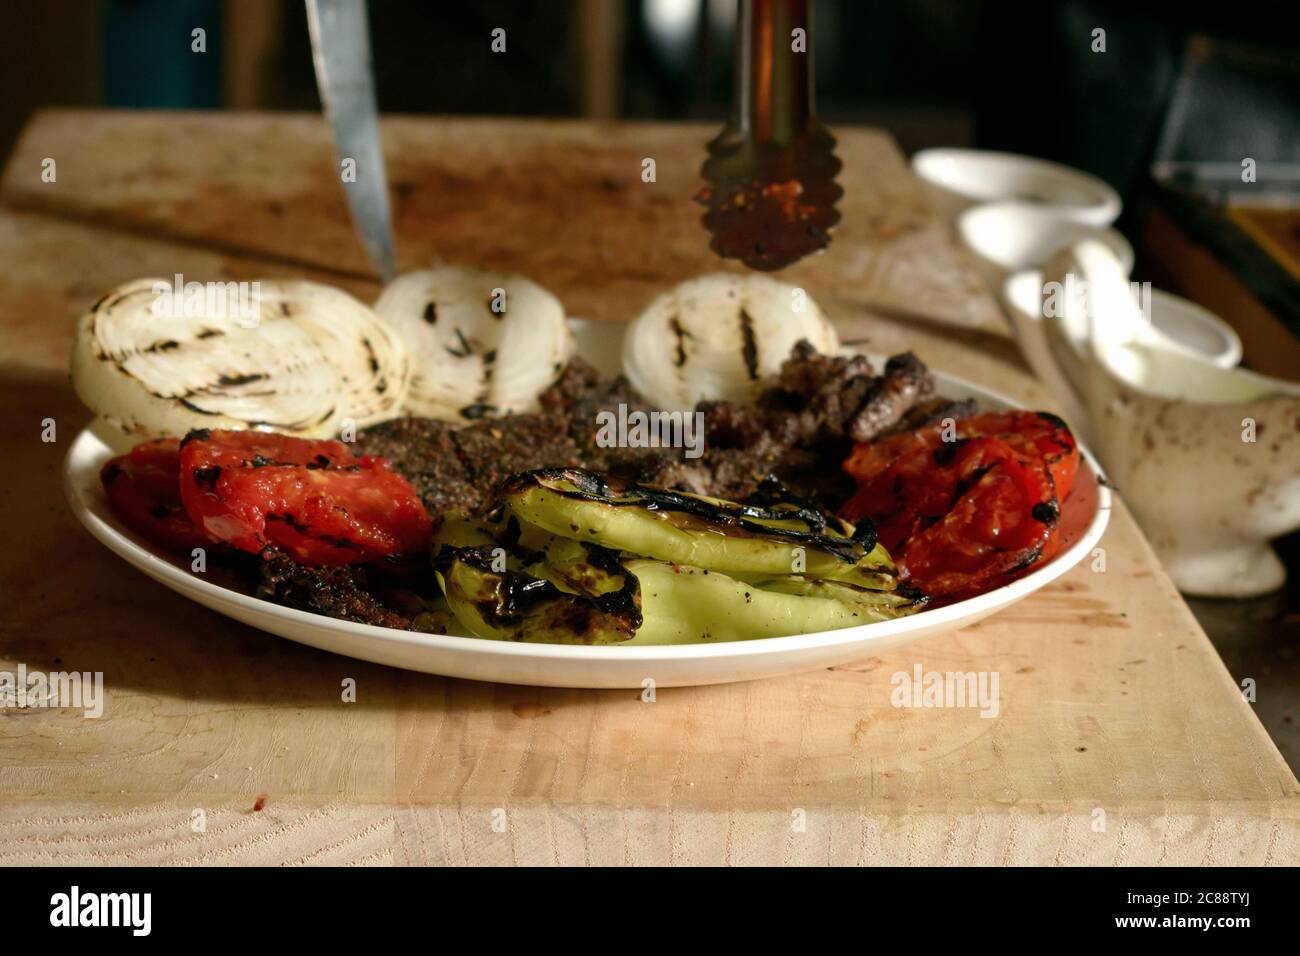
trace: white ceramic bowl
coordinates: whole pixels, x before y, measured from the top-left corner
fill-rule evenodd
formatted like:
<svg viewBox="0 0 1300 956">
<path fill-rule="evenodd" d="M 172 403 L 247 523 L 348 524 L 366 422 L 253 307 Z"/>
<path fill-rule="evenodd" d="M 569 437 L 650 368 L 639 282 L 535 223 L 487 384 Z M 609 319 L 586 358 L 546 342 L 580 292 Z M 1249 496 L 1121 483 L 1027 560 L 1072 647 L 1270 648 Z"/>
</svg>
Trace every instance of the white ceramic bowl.
<svg viewBox="0 0 1300 956">
<path fill-rule="evenodd" d="M 963 210 L 975 204 L 1008 200 L 1049 208 L 1058 216 L 1098 227 L 1110 226 L 1119 215 L 1122 205 L 1118 193 L 1101 179 L 1078 170 L 1042 159 L 1017 154 L 967 149 L 938 148 L 922 150 L 912 157 L 911 166 L 914 173 L 922 182 L 932 209 L 946 222 L 950 222 Z"/>
<path fill-rule="evenodd" d="M 1107 526 L 1112 496 L 1093 458 L 1085 451 L 1073 491 L 1061 510 L 1062 551 L 1046 564 L 1014 582 L 974 598 L 904 618 L 833 631 L 739 642 L 671 646 L 597 647 L 526 644 L 409 632 L 344 621 L 285 607 L 226 588 L 135 537 L 116 519 L 107 502 L 97 473 L 113 452 L 102 435 L 89 428 L 74 439 L 65 462 L 65 489 L 74 514 L 101 543 L 153 579 L 204 606 L 249 625 L 307 645 L 377 663 L 455 677 L 539 686 L 640 689 L 649 678 L 662 687 L 748 680 L 837 665 L 868 656 L 892 645 L 964 627 L 1020 600 L 1064 574 L 1093 550 Z M 578 351 L 608 374 L 616 373 L 620 324 L 574 322 Z M 965 381 L 935 373 L 939 392 L 954 399 L 973 398 L 989 411 L 1014 406 L 1009 399 Z"/>
<path fill-rule="evenodd" d="M 1134 253 L 1130 243 L 1114 229 L 1097 227 L 1062 217 L 1052 209 L 1018 202 L 996 202 L 969 208 L 957 218 L 955 229 L 960 240 L 973 256 L 982 273 L 994 289 L 1000 288 L 1009 275 L 1025 270 L 1040 268 L 1058 252 L 1086 239 L 1096 239 L 1111 249 L 1126 273 L 1133 269 Z"/>
</svg>

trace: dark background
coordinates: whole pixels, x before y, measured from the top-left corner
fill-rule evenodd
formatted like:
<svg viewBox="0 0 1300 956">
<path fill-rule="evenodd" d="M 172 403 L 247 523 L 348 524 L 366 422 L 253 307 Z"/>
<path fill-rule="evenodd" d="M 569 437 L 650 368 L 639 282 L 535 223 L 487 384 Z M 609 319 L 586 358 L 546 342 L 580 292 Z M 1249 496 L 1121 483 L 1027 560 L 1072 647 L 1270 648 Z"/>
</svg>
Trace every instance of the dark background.
<svg viewBox="0 0 1300 956">
<path fill-rule="evenodd" d="M 930 145 L 974 145 L 1049 156 L 1098 174 L 1127 196 L 1146 175 L 1190 38 L 1200 36 L 1295 66 L 1300 41 L 1283 4 L 1110 2 L 1106 0 L 814 0 L 819 109 L 830 123 L 866 123 L 888 127 L 908 152 Z M 723 119 L 730 94 L 730 39 L 734 0 L 481 0 L 465 3 L 369 0 L 379 106 L 386 112 Z M 0 158 L 4 158 L 31 111 L 45 105 L 318 109 L 303 0 L 5 0 L 0 62 Z M 1220 127 L 1229 115 L 1246 134 L 1297 122 L 1300 109 L 1300 73 L 1279 81 L 1280 102 L 1240 98 L 1223 104 Z M 1243 145 L 1226 140 L 1215 129 L 1192 150 L 1208 159 L 1244 156 Z M 511 56 L 484 56 L 494 27 L 506 28 Z M 207 30 L 207 54 L 192 54 L 188 37 L 195 26 Z M 1092 30 L 1106 29 L 1106 53 L 1092 52 Z M 1293 140 L 1270 144 L 1276 152 L 1295 152 Z M 1251 153 L 1261 162 L 1298 157 Z"/>
</svg>

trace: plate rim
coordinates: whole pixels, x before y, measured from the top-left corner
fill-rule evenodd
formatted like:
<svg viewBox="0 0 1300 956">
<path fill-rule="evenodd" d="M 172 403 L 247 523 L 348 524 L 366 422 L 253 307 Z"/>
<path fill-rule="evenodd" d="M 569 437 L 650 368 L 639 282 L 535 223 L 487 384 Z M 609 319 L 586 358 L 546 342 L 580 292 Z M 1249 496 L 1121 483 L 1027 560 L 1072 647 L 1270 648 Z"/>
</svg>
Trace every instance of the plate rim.
<svg viewBox="0 0 1300 956">
<path fill-rule="evenodd" d="M 87 470 L 73 467 L 83 445 L 93 440 L 112 453 L 92 421 L 75 436 L 64 459 L 62 473 L 65 495 L 76 517 L 92 536 L 121 559 L 190 600 L 201 603 L 187 591 L 194 588 L 221 604 L 231 604 L 253 614 L 277 616 L 302 626 L 413 647 L 432 652 L 477 652 L 522 660 L 650 662 L 686 662 L 790 654 L 907 635 L 910 630 L 936 632 L 963 620 L 973 622 L 1012 604 L 1067 573 L 1100 541 L 1108 526 L 1113 503 L 1111 488 L 1095 456 L 1080 442 L 1081 457 L 1097 485 L 1096 511 L 1078 539 L 1041 567 L 1012 582 L 978 596 L 902 618 L 826 631 L 738 641 L 673 645 L 571 645 L 517 642 L 409 631 L 355 622 L 286 606 L 229 588 L 187 572 L 155 553 L 152 547 L 138 542 L 107 508 L 107 498 L 89 501 L 83 493 Z M 934 369 L 937 387 L 948 385 L 983 396 L 1009 409 L 1021 406 L 999 392 Z M 100 455 L 93 466 L 95 478 L 106 457 Z M 880 357 L 863 352 L 873 363 Z"/>
</svg>

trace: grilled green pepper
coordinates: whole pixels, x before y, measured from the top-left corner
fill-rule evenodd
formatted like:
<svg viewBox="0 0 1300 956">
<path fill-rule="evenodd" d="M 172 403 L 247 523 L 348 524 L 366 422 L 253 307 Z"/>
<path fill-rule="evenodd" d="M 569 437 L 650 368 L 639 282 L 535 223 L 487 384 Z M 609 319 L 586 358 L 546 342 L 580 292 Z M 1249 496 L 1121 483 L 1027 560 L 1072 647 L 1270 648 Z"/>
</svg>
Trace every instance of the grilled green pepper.
<svg viewBox="0 0 1300 956">
<path fill-rule="evenodd" d="M 494 556 L 490 548 L 445 548 L 434 561 L 437 578 L 459 623 L 476 637 L 527 642 L 578 644 L 610 644 L 626 642 L 636 634 L 642 622 L 637 579 L 620 570 L 621 587 L 594 597 L 562 591 L 548 580 L 516 570 L 494 571 Z"/>
<path fill-rule="evenodd" d="M 793 504 L 749 505 L 637 486 L 616 493 L 595 474 L 576 469 L 546 469 L 518 475 L 503 488 L 501 499 L 506 509 L 522 521 L 561 537 L 597 543 L 625 553 L 717 571 L 742 574 L 783 575 L 798 573 L 875 588 L 892 588 L 894 567 L 885 549 L 877 544 L 869 524 L 864 535 L 854 538 L 851 527 L 812 509 Z"/>
<path fill-rule="evenodd" d="M 519 571 L 494 572 L 489 549 L 445 550 L 437 563 L 439 581 L 458 622 L 476 637 L 536 643 L 657 645 L 739 641 L 837 629 L 896 618 L 913 612 L 917 605 L 898 595 L 875 593 L 876 601 L 843 600 L 834 584 L 823 594 L 794 594 L 761 588 L 717 572 L 645 559 L 629 560 L 596 587 L 604 592 L 599 598 L 562 590 L 547 579 Z M 616 590 L 605 589 L 617 579 L 622 585 Z"/>
<path fill-rule="evenodd" d="M 433 534 L 430 552 L 435 558 L 445 548 L 495 547 L 500 529 L 492 524 L 457 513 L 449 513 L 444 516 Z"/>
<path fill-rule="evenodd" d="M 491 557 L 491 569 L 497 572 L 520 571 L 548 580 L 560 589 L 571 593 L 597 596 L 617 590 L 623 586 L 622 570 L 614 553 L 594 544 L 564 538 L 521 522 L 515 516 L 494 515 L 484 519 L 477 519 L 458 514 L 447 515 L 434 535 L 431 550 L 435 563 L 444 549 L 478 548 L 487 550 Z"/>
<path fill-rule="evenodd" d="M 496 506 L 482 519 L 449 515 L 434 536 L 434 566 L 449 605 L 461 627 L 476 636 L 515 641 L 598 644 L 672 644 L 742 640 L 836 629 L 900 617 L 918 610 L 922 599 L 898 593 L 893 565 L 867 525 L 863 535 L 837 519 L 780 497 L 767 497 L 760 503 L 742 504 L 636 486 L 616 493 L 593 473 L 570 469 L 529 472 L 508 481 Z"/>
<path fill-rule="evenodd" d="M 846 582 L 812 578 L 800 575 L 750 579 L 752 583 L 766 591 L 801 596 L 828 598 L 851 604 L 869 606 L 887 617 L 903 616 L 921 608 L 926 600 L 920 595 L 908 596 L 893 590 L 860 586 Z"/>
<path fill-rule="evenodd" d="M 624 566 L 639 579 L 643 622 L 630 644 L 679 644 L 736 641 L 826 631 L 892 619 L 910 613 L 914 608 L 909 604 L 850 602 L 833 596 L 801 595 L 767 590 L 720 573 L 697 568 L 649 560 L 631 560 Z"/>
</svg>

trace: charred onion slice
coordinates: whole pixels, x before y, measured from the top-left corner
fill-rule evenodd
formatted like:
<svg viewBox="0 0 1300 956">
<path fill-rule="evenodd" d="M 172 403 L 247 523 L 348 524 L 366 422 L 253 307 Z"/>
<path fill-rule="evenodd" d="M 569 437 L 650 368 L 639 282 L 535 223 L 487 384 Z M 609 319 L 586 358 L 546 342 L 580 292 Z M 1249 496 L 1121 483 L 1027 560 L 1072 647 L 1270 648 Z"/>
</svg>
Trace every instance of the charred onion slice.
<svg viewBox="0 0 1300 956">
<path fill-rule="evenodd" d="M 702 400 L 750 401 L 756 398 L 764 386 L 763 379 L 777 374 L 796 343 L 805 339 L 817 350 L 828 355 L 838 348 L 837 336 L 829 321 L 804 290 L 766 276 L 713 274 L 686 281 L 656 298 L 628 328 L 623 345 L 623 369 L 631 384 L 654 405 L 666 410 L 689 410 Z"/>
<path fill-rule="evenodd" d="M 302 436 L 332 435 L 341 414 L 341 387 L 338 373 L 306 329 L 267 308 L 255 309 L 250 296 L 248 315 L 241 315 L 235 298 L 222 294 L 200 302 L 167 297 L 168 281 L 142 278 L 114 289 L 80 318 L 73 351 L 71 376 L 78 395 L 92 411 L 129 434 L 143 437 L 174 436 L 195 428 L 266 428 Z"/>
<path fill-rule="evenodd" d="M 341 383 L 341 424 L 349 421 L 358 429 L 395 417 L 401 412 L 409 384 L 410 362 L 406 347 L 394 329 L 365 304 L 343 291 L 320 283 L 297 280 L 264 280 L 260 283 L 263 314 L 290 320 L 308 332 L 338 372 Z"/>
<path fill-rule="evenodd" d="M 401 275 L 385 288 L 373 308 L 403 339 L 411 356 L 412 374 L 405 409 L 415 415 L 458 421 L 536 410 L 538 395 L 557 379 L 573 346 L 563 307 L 553 294 L 526 278 L 466 268 L 448 266 Z"/>
<path fill-rule="evenodd" d="M 338 441 L 312 441 L 252 431 L 192 432 L 182 443 L 180 458 L 180 494 L 190 518 L 211 538 L 248 552 L 259 552 L 269 544 L 281 547 L 301 563 L 322 566 L 385 561 L 422 553 L 429 547 L 432 521 L 412 486 L 383 459 L 370 456 L 357 457 Z"/>
</svg>

